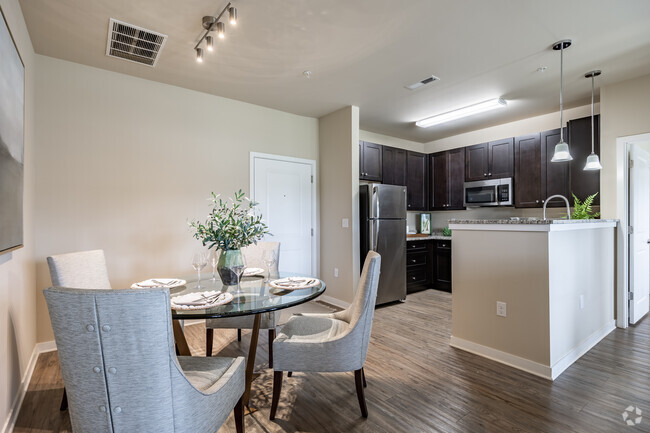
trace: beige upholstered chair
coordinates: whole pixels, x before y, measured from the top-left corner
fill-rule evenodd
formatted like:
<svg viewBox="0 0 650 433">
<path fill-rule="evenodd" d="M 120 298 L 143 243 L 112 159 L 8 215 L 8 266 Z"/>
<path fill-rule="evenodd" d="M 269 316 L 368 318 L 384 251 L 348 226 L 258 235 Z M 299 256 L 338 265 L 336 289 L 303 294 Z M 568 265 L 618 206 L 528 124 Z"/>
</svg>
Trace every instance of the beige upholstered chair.
<svg viewBox="0 0 650 433">
<path fill-rule="evenodd" d="M 111 289 L 103 250 L 91 250 L 86 251 L 55 255 L 47 257 L 47 261 L 50 273 L 52 285 L 59 287 L 67 287 L 83 289 Z M 63 411 L 68 408 L 66 389 L 64 389 L 60 410 Z"/>
<path fill-rule="evenodd" d="M 234 409 L 236 429 L 240 433 L 244 431 L 242 398 L 245 388 L 245 362 L 243 357 L 231 358 L 179 357 L 175 355 L 168 288 L 129 290 L 95 290 L 52 287 L 44 291 L 59 355 L 62 374 L 68 389 L 70 404 L 70 419 L 73 432 L 144 432 L 171 433 L 176 432 L 215 433 Z"/>
<path fill-rule="evenodd" d="M 380 272 L 381 258 L 376 252 L 370 251 L 366 258 L 354 301 L 348 309 L 330 314 L 302 314 L 292 316 L 282 328 L 274 342 L 275 363 L 274 368 L 273 397 L 270 415 L 271 421 L 275 418 L 280 394 L 284 370 L 290 373 L 294 371 L 307 372 L 341 372 L 354 371 L 355 375 L 356 389 L 361 412 L 364 417 L 368 416 L 363 388 L 366 386 L 363 368 L 366 358 L 370 337 Z"/>
<path fill-rule="evenodd" d="M 213 329 L 232 329 L 236 328 L 238 331 L 238 341 L 241 341 L 241 329 L 253 329 L 254 315 L 243 316 L 226 318 L 210 319 L 206 319 L 206 355 L 211 357 L 213 346 Z M 262 258 L 265 250 L 274 250 L 276 257 L 276 263 L 271 269 L 271 275 L 278 275 L 280 248 L 280 242 L 259 242 L 241 249 L 245 258 L 247 267 L 258 267 L 266 270 L 266 266 L 263 262 Z M 260 329 L 268 329 L 269 347 L 269 367 L 273 368 L 273 340 L 275 339 L 278 314 L 274 311 L 262 313 Z"/>
</svg>

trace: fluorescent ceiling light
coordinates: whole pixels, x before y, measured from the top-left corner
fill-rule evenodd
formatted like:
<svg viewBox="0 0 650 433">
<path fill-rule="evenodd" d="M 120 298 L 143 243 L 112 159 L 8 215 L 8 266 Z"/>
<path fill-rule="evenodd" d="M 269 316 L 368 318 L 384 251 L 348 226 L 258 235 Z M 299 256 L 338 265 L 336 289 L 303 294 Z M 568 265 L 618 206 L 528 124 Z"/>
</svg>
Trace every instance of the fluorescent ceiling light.
<svg viewBox="0 0 650 433">
<path fill-rule="evenodd" d="M 498 108 L 502 108 L 507 106 L 507 102 L 501 98 L 492 99 L 455 110 L 423 119 L 416 122 L 417 126 L 425 128 L 477 114 L 483 112 Z"/>
</svg>

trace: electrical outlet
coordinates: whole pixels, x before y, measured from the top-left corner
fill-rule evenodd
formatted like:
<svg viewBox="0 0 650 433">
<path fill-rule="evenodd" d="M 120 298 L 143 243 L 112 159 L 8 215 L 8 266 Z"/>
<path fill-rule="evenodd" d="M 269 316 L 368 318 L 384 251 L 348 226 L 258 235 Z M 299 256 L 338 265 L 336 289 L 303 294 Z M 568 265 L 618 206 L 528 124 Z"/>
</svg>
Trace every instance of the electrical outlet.
<svg viewBox="0 0 650 433">
<path fill-rule="evenodd" d="M 507 304 L 504 302 L 497 301 L 496 306 L 496 312 L 497 316 L 505 317 L 507 316 L 506 307 Z"/>
<path fill-rule="evenodd" d="M 343 218 L 342 221 L 342 228 L 348 228 L 349 226 L 349 219 L 347 218 Z"/>
<path fill-rule="evenodd" d="M 579 297 L 579 307 L 581 310 L 584 309 L 584 295 L 581 294 Z"/>
<path fill-rule="evenodd" d="M 338 277 L 339 275 L 339 270 L 338 268 L 334 268 L 334 277 Z"/>
</svg>

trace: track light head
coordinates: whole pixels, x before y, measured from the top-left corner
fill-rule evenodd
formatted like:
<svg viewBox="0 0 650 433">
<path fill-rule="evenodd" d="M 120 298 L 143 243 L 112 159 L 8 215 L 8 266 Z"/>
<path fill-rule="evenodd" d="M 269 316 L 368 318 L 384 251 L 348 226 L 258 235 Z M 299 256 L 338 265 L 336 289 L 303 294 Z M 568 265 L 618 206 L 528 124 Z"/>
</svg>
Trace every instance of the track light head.
<svg viewBox="0 0 650 433">
<path fill-rule="evenodd" d="M 206 39 L 206 46 L 207 50 L 211 52 L 214 51 L 214 40 L 212 36 L 207 36 Z"/>
<path fill-rule="evenodd" d="M 223 39 L 224 39 L 225 35 L 225 27 L 224 23 L 220 22 L 217 22 L 216 27 L 217 34 L 218 38 Z"/>
<path fill-rule="evenodd" d="M 229 10 L 229 21 L 231 25 L 236 25 L 237 23 L 237 9 L 234 7 L 230 7 Z"/>
<path fill-rule="evenodd" d="M 203 49 L 201 48 L 196 48 L 196 60 L 198 63 L 202 63 L 203 61 Z"/>
</svg>

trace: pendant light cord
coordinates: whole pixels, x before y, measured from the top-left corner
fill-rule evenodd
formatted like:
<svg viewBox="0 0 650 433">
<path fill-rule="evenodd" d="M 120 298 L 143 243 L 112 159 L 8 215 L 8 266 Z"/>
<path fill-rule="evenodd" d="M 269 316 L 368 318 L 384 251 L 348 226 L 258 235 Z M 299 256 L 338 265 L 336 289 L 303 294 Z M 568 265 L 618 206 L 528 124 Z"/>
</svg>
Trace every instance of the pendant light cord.
<svg viewBox="0 0 650 433">
<path fill-rule="evenodd" d="M 592 73 L 591 79 L 592 83 L 591 106 L 591 153 L 594 154 L 594 79 L 595 73 Z"/>
<path fill-rule="evenodd" d="M 563 137 L 563 54 L 564 42 L 560 42 L 561 60 L 561 66 L 560 89 L 560 143 L 564 142 Z"/>
</svg>

